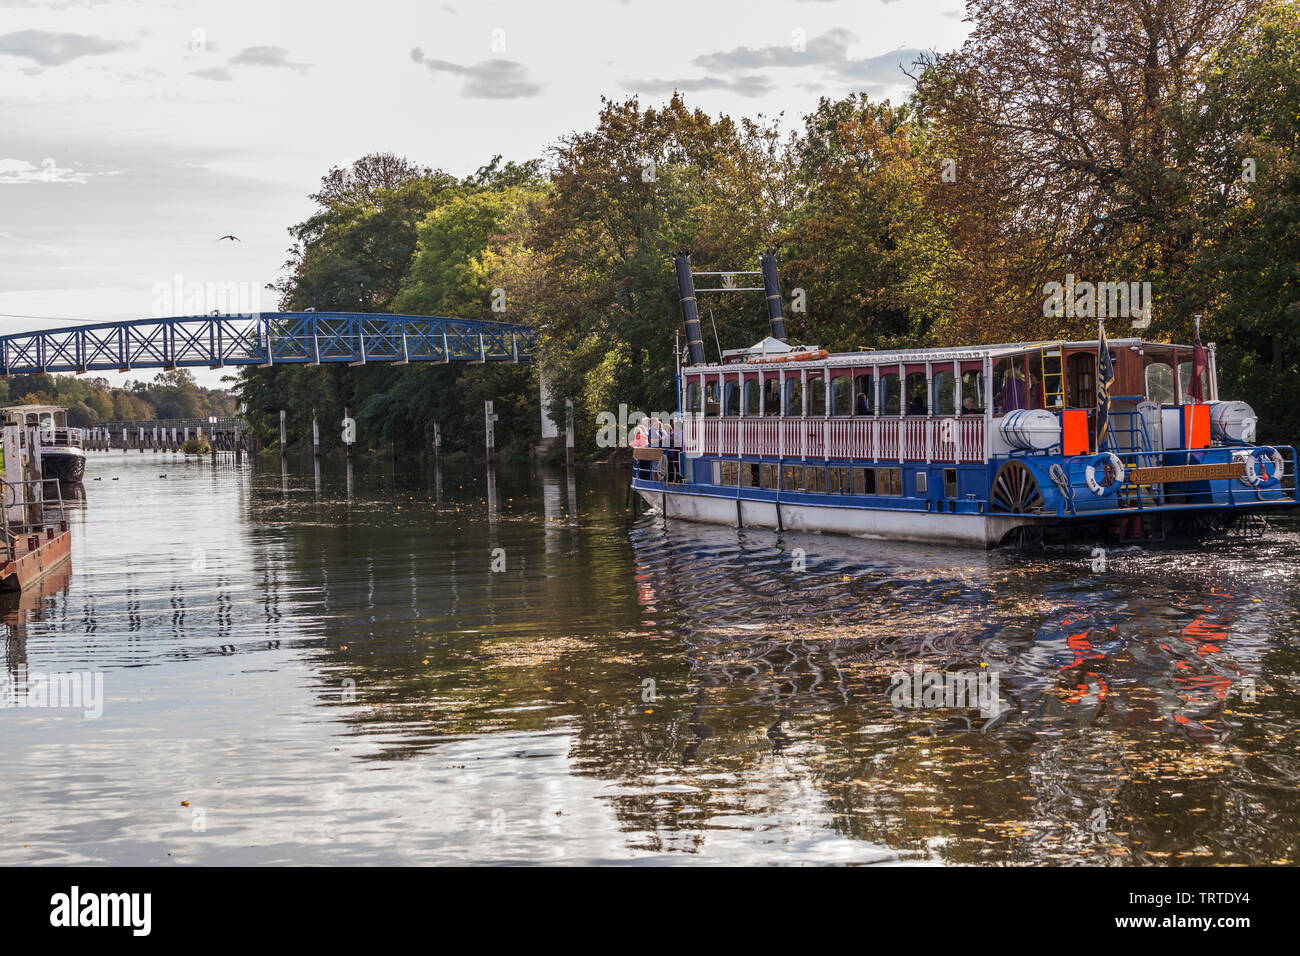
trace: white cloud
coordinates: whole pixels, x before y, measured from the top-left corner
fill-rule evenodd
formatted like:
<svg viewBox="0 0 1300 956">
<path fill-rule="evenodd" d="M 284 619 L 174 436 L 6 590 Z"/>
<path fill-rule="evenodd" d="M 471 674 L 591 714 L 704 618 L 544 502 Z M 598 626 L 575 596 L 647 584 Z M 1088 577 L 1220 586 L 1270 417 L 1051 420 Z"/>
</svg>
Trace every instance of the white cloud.
<svg viewBox="0 0 1300 956">
<path fill-rule="evenodd" d="M 0 54 L 28 59 L 43 67 L 59 66 L 85 56 L 99 55 L 129 48 L 134 43 L 123 41 L 117 41 L 89 35 L 29 29 L 0 35 Z"/>
</svg>

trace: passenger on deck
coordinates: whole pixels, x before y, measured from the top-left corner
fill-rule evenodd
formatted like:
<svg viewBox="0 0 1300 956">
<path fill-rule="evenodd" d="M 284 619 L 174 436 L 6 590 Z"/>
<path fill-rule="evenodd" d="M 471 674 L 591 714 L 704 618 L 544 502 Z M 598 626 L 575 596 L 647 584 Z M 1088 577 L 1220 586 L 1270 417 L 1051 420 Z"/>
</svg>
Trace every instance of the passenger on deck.
<svg viewBox="0 0 1300 956">
<path fill-rule="evenodd" d="M 650 423 L 648 435 L 648 447 L 662 447 L 664 443 L 663 439 L 662 422 L 657 418 L 653 418 Z"/>
<path fill-rule="evenodd" d="M 631 441 L 631 446 L 635 448 L 648 447 L 648 436 L 645 426 L 638 424 L 635 429 Z"/>
<path fill-rule="evenodd" d="M 676 421 L 670 419 L 663 427 L 664 444 L 666 448 L 665 455 L 668 462 L 668 473 L 667 478 L 670 483 L 680 481 L 680 451 L 682 444 L 682 434 L 684 426 L 680 420 Z"/>
<path fill-rule="evenodd" d="M 907 411 L 907 415 L 912 416 L 924 416 L 926 413 L 926 404 L 924 395 L 920 393 L 915 393 L 909 403 Z"/>
<path fill-rule="evenodd" d="M 1029 374 L 1029 388 L 1030 408 L 1041 409 L 1045 407 L 1044 402 L 1044 392 L 1041 384 L 1035 374 L 1031 371 Z"/>
<path fill-rule="evenodd" d="M 1028 408 L 1027 394 L 1022 371 L 1013 365 L 1008 371 L 1003 383 L 1001 393 L 1003 413 Z"/>
<path fill-rule="evenodd" d="M 871 415 L 871 409 L 867 396 L 864 392 L 859 392 L 856 398 L 855 414 L 861 416 L 867 416 Z"/>
<path fill-rule="evenodd" d="M 970 396 L 964 396 L 962 404 L 962 415 L 980 414 L 980 410 L 976 406 L 974 398 Z"/>
</svg>

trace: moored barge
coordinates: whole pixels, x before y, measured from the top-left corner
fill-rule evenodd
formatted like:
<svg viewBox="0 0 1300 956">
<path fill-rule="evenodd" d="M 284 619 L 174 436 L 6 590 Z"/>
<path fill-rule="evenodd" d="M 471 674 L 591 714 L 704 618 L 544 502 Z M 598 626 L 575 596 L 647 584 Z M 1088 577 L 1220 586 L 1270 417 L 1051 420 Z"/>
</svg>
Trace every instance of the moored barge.
<svg viewBox="0 0 1300 956">
<path fill-rule="evenodd" d="M 1256 415 L 1248 404 L 1219 397 L 1215 345 L 1178 345 L 1127 338 L 1040 342 L 837 354 L 788 343 L 774 256 L 760 262 L 772 333 L 755 346 L 723 352 L 717 364 L 705 361 L 689 257 L 676 262 L 689 353 L 678 374 L 679 439 L 662 448 L 636 449 L 633 487 L 645 502 L 669 516 L 729 525 L 837 533 L 988 548 L 1014 538 L 1036 541 L 1090 532 L 1130 540 L 1151 540 L 1183 526 L 1203 530 L 1236 526 L 1245 516 L 1277 512 L 1297 505 L 1295 448 L 1255 443 Z"/>
</svg>

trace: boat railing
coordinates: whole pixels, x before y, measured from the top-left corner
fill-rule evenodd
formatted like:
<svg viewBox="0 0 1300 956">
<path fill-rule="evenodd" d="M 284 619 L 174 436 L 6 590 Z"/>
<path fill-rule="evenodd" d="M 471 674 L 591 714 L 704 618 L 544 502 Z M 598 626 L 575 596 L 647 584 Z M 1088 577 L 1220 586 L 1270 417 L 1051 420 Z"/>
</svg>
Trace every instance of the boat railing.
<svg viewBox="0 0 1300 956">
<path fill-rule="evenodd" d="M 1234 461 L 1233 453 L 1243 451 L 1222 446 L 1214 446 L 1208 449 L 1192 450 L 1123 450 L 1114 452 L 1124 466 L 1125 478 L 1119 489 L 1116 500 L 1120 508 L 1140 512 L 1169 504 L 1167 490 L 1163 483 L 1138 483 L 1133 480 L 1134 469 L 1151 469 L 1203 464 L 1199 461 L 1188 460 L 1193 456 L 1202 456 L 1207 452 L 1227 452 L 1225 465 Z M 1271 487 L 1250 485 L 1239 478 L 1212 478 L 1207 480 L 1224 482 L 1227 505 L 1233 506 L 1264 501 L 1300 501 L 1300 478 L 1297 474 L 1298 459 L 1294 446 L 1255 446 L 1251 449 L 1265 448 L 1280 454 L 1283 461 L 1281 481 Z M 1071 494 L 1061 496 L 1056 513 L 1061 516 L 1077 514 L 1075 497 L 1080 493 L 1077 487 L 1089 465 L 1096 466 L 1097 455 L 1090 454 L 1069 457 L 1064 463 L 1065 480 L 1071 487 Z"/>
<path fill-rule="evenodd" d="M 19 481 L 0 481 L 0 532 L 3 536 L 4 560 L 12 560 L 17 553 L 20 539 L 47 532 L 67 530 L 67 515 L 60 482 L 56 478 Z"/>
<path fill-rule="evenodd" d="M 85 435 L 85 430 L 81 428 L 67 427 L 58 427 L 60 428 L 48 429 L 42 428 L 39 433 L 39 439 L 42 447 L 71 447 L 80 448 L 84 447 Z"/>
<path fill-rule="evenodd" d="M 689 455 L 712 455 L 775 458 L 819 458 L 827 460 L 892 460 L 967 463 L 984 461 L 984 420 L 982 416 L 955 416 L 863 417 L 851 418 L 705 417 L 689 416 L 684 419 L 684 450 Z"/>
</svg>

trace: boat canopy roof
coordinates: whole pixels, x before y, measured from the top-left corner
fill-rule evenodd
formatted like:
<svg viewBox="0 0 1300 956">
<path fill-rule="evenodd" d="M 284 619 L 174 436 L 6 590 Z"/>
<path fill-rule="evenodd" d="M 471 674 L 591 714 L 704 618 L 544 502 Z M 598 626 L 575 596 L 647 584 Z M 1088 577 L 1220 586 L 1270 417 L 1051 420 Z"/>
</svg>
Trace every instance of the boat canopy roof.
<svg viewBox="0 0 1300 956">
<path fill-rule="evenodd" d="M 1058 355 L 1062 349 L 1073 351 L 1099 348 L 1099 340 L 1063 341 L 1058 340 L 949 347 L 885 350 L 864 350 L 852 352 L 833 353 L 823 358 L 767 364 L 758 362 L 748 366 L 748 360 L 786 353 L 802 353 L 815 352 L 816 346 L 787 346 L 780 350 L 771 346 L 778 341 L 769 336 L 751 348 L 724 351 L 724 364 L 711 363 L 683 368 L 683 374 L 697 374 L 708 371 L 736 371 L 741 365 L 755 368 L 853 367 L 876 365 L 912 364 L 922 362 L 943 362 L 997 358 L 1042 350 L 1048 355 Z M 1171 343 L 1150 342 L 1137 338 L 1107 338 L 1107 344 L 1113 349 L 1118 347 L 1159 350 L 1183 349 L 1190 350 L 1193 346 Z"/>
</svg>

